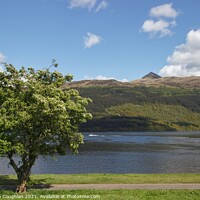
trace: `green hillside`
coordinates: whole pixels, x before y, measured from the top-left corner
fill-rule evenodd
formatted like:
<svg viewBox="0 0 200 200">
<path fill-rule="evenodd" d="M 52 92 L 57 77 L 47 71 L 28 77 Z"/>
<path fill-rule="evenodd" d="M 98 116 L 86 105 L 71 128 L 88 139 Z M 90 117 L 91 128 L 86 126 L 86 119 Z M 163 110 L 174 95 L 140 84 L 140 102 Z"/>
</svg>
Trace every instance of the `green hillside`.
<svg viewBox="0 0 200 200">
<path fill-rule="evenodd" d="M 82 96 L 89 97 L 94 101 L 88 106 L 88 110 L 93 114 L 94 118 L 90 121 L 82 125 L 81 131 L 160 131 L 195 130 L 200 130 L 200 89 L 196 88 L 188 88 L 170 87 L 162 86 L 158 87 L 148 86 L 137 86 L 133 87 L 117 86 L 96 86 L 79 87 L 77 88 Z"/>
<path fill-rule="evenodd" d="M 200 113 L 196 113 L 182 106 L 178 105 L 154 104 L 146 104 L 140 105 L 130 104 L 131 103 L 123 105 L 113 107 L 106 109 L 106 112 L 108 116 L 122 116 L 133 117 L 135 118 L 140 117 L 146 119 L 147 121 L 148 119 L 146 128 L 143 129 L 146 130 L 154 131 L 167 130 L 200 130 Z M 138 127 L 137 121 L 136 123 L 132 125 Z"/>
</svg>

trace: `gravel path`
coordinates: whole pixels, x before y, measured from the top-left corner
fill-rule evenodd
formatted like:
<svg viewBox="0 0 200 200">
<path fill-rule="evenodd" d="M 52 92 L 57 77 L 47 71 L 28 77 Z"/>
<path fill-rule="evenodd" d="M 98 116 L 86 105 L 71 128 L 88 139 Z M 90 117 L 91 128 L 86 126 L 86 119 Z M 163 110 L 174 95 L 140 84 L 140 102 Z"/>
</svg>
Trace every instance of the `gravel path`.
<svg viewBox="0 0 200 200">
<path fill-rule="evenodd" d="M 171 189 L 170 190 L 176 189 L 176 190 L 180 189 L 195 190 L 197 189 L 200 190 L 200 184 L 186 184 L 178 183 L 176 184 L 55 184 L 47 185 L 49 184 L 40 185 L 36 185 L 31 188 L 35 189 L 54 190 L 75 190 L 88 189 L 105 190 L 124 189 L 129 189 L 133 190 L 140 189 L 157 190 L 162 189 L 167 190 Z M 16 188 L 16 186 L 1 186 L 0 184 L 0 190 L 13 190 L 13 192 Z"/>
</svg>

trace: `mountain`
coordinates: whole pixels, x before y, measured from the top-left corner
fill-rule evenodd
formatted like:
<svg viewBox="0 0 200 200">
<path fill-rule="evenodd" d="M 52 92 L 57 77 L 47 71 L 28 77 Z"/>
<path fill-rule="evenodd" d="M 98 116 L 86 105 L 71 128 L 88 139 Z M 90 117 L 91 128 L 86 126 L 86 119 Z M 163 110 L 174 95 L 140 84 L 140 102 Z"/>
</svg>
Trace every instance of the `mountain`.
<svg viewBox="0 0 200 200">
<path fill-rule="evenodd" d="M 109 80 L 87 80 L 75 81 L 70 83 L 66 83 L 63 87 L 73 87 L 77 88 L 82 87 L 99 87 L 97 86 L 106 87 L 127 87 L 144 86 L 148 86 L 146 87 L 153 86 L 157 87 L 166 86 L 171 87 L 190 88 L 200 88 L 200 76 L 179 77 L 161 77 L 158 75 L 152 72 L 150 72 L 150 73 L 142 77 L 141 79 L 135 80 L 128 82 L 121 82 L 113 79 Z"/>
<path fill-rule="evenodd" d="M 157 79 L 162 77 L 152 72 L 151 72 L 146 75 L 141 78 L 143 79 Z"/>
<path fill-rule="evenodd" d="M 133 86 L 141 85 L 146 86 L 169 86 L 173 87 L 190 88 L 200 88 L 200 76 L 191 76 L 187 77 L 170 77 L 156 78 L 144 78 L 132 81 L 129 83 Z"/>
<path fill-rule="evenodd" d="M 64 85 L 65 88 L 76 88 L 82 96 L 91 98 L 93 102 L 88 105 L 87 110 L 93 114 L 93 119 L 82 125 L 80 130 L 83 131 L 95 132 L 102 131 L 177 131 L 200 130 L 200 77 L 186 77 L 182 78 L 174 77 L 165 77 L 163 78 L 145 78 L 125 83 L 114 80 L 87 80 L 69 83 Z"/>
<path fill-rule="evenodd" d="M 65 86 L 74 87 L 87 87 L 104 86 L 113 87 L 117 86 L 122 87 L 131 87 L 132 85 L 128 82 L 122 82 L 112 79 L 108 80 L 86 80 L 76 81 L 69 83 L 68 83 L 63 86 L 67 87 Z"/>
</svg>

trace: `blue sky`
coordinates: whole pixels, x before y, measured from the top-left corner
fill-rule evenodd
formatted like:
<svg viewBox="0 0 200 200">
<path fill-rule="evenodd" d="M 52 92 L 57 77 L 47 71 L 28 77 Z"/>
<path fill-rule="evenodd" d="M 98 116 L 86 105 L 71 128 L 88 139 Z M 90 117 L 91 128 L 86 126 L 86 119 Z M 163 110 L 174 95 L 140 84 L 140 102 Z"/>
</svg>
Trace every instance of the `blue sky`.
<svg viewBox="0 0 200 200">
<path fill-rule="evenodd" d="M 11 63 L 17 67 L 23 66 L 28 67 L 34 67 L 39 70 L 50 64 L 52 59 L 56 59 L 59 64 L 58 70 L 65 74 L 69 73 L 74 75 L 74 80 L 91 79 L 99 79 L 114 78 L 118 80 L 127 80 L 129 81 L 140 78 L 151 71 L 166 76 L 179 76 L 200 75 L 200 0 L 173 0 L 169 1 L 163 0 L 0 0 L 1 13 L 0 22 L 0 61 Z"/>
</svg>

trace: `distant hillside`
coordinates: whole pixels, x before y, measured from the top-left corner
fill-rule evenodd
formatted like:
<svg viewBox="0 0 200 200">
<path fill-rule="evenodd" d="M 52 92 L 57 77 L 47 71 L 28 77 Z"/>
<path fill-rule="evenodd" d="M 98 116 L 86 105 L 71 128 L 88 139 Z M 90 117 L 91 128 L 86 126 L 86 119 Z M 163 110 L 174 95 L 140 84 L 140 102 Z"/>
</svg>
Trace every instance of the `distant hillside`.
<svg viewBox="0 0 200 200">
<path fill-rule="evenodd" d="M 174 87 L 189 88 L 200 88 L 200 77 L 198 76 L 191 76 L 189 77 L 165 77 L 156 79 L 146 78 L 135 80 L 130 82 L 131 85 L 134 86 L 142 86 L 140 85 L 147 86 L 170 86 Z"/>
<path fill-rule="evenodd" d="M 87 87 L 102 86 L 111 86 L 115 87 L 113 86 L 126 87 L 131 87 L 131 84 L 128 82 L 122 82 L 112 79 L 110 80 L 87 80 L 75 81 L 71 83 L 66 84 L 65 86 L 76 87 Z"/>
<path fill-rule="evenodd" d="M 136 80 L 128 83 L 124 83 L 114 80 L 89 80 L 73 82 L 64 86 L 66 88 L 76 88 L 82 96 L 91 98 L 94 101 L 88 105 L 88 111 L 92 113 L 93 117 L 94 118 L 81 126 L 81 131 L 88 131 L 92 132 L 103 131 L 172 131 L 195 130 L 200 130 L 200 77 L 187 77 L 183 78 L 171 77 L 166 78 L 160 78 L 154 79 L 148 78 Z"/>
<path fill-rule="evenodd" d="M 180 77 L 160 77 L 157 75 L 153 73 L 149 73 L 149 74 L 145 76 L 141 79 L 136 80 L 128 82 L 122 82 L 112 79 L 114 80 L 89 80 L 75 81 L 71 83 L 66 84 L 64 87 L 93 87 L 98 86 L 123 87 L 145 86 L 157 86 L 155 87 L 164 86 L 174 87 L 189 88 L 200 88 L 200 76 Z"/>
</svg>

